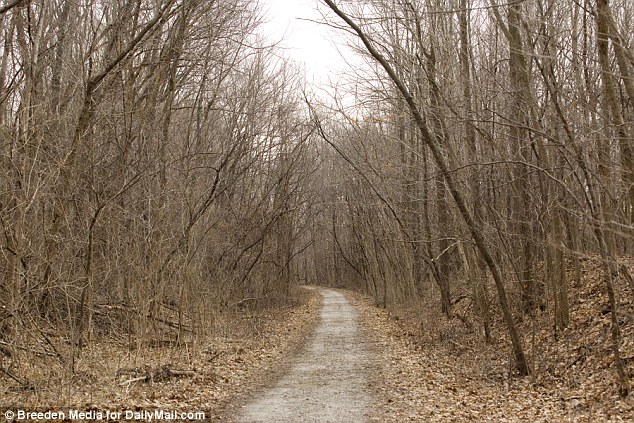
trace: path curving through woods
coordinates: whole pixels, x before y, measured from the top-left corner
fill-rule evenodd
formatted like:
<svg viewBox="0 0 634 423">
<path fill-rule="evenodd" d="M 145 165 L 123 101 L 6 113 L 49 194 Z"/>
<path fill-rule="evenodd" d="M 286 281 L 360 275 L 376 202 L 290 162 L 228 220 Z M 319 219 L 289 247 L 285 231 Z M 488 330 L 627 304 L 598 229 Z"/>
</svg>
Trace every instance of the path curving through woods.
<svg viewBox="0 0 634 423">
<path fill-rule="evenodd" d="M 372 419 L 373 392 L 369 388 L 372 363 L 369 345 L 358 323 L 356 310 L 341 293 L 329 289 L 317 288 L 322 297 L 320 320 L 313 334 L 303 349 L 289 364 L 289 368 L 276 383 L 256 395 L 240 409 L 235 419 L 238 422 L 365 422 Z"/>
</svg>

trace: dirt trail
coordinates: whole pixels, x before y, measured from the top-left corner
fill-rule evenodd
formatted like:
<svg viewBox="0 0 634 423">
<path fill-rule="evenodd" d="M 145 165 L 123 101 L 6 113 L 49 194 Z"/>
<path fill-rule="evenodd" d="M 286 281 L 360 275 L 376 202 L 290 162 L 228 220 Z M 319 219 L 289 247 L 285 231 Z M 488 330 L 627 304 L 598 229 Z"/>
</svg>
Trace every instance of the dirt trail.
<svg viewBox="0 0 634 423">
<path fill-rule="evenodd" d="M 234 420 L 240 422 L 360 422 L 369 421 L 372 414 L 371 406 L 375 403 L 372 397 L 372 391 L 368 388 L 371 363 L 369 348 L 358 323 L 356 310 L 341 293 L 331 290 L 318 288 L 322 298 L 319 324 L 303 350 L 289 364 L 289 369 L 281 379 L 243 406 Z"/>
</svg>

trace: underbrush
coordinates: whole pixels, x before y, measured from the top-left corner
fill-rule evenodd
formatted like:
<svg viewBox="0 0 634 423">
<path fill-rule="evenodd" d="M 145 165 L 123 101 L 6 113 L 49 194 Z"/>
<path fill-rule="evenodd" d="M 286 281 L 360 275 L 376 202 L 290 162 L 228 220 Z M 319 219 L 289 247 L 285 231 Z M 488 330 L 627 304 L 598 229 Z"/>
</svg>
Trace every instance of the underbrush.
<svg viewBox="0 0 634 423">
<path fill-rule="evenodd" d="M 28 330 L 17 334 L 11 343 L 5 342 L 0 353 L 0 408 L 40 410 L 63 409 L 96 410 L 123 410 L 164 409 L 188 411 L 206 410 L 208 416 L 214 416 L 235 396 L 242 390 L 246 380 L 255 377 L 260 369 L 271 366 L 293 350 L 294 346 L 309 330 L 316 317 L 319 299 L 312 290 L 298 290 L 291 301 L 266 307 L 237 307 L 213 313 L 213 321 L 204 335 L 193 336 L 190 332 L 178 342 L 177 328 L 167 324 L 158 324 L 142 338 L 124 334 L 112 334 L 97 337 L 80 348 L 73 340 L 55 327 L 33 324 Z"/>
<path fill-rule="evenodd" d="M 565 330 L 555 330 L 551 312 L 538 310 L 532 317 L 520 318 L 519 311 L 515 315 L 524 348 L 533 370 L 530 376 L 523 378 L 516 376 L 513 356 L 505 328 L 497 310 L 496 299 L 492 297 L 491 341 L 486 341 L 481 321 L 474 311 L 473 303 L 468 296 L 454 303 L 449 319 L 440 312 L 440 300 L 434 295 L 411 304 L 394 306 L 387 311 L 387 318 L 394 327 L 395 336 L 403 338 L 411 350 L 422 355 L 444 357 L 455 363 L 451 371 L 456 378 L 500 393 L 516 391 L 525 392 L 539 407 L 539 401 L 549 402 L 571 421 L 616 420 L 629 420 L 634 414 L 634 392 L 625 399 L 619 398 L 617 379 L 611 342 L 609 305 L 599 259 L 587 258 L 582 261 L 582 278 L 580 286 L 569 286 L 570 310 L 570 324 Z M 620 351 L 631 390 L 634 377 L 634 296 L 625 280 L 619 280 L 615 286 L 621 335 Z M 631 270 L 634 265 L 632 261 L 627 263 Z"/>
</svg>

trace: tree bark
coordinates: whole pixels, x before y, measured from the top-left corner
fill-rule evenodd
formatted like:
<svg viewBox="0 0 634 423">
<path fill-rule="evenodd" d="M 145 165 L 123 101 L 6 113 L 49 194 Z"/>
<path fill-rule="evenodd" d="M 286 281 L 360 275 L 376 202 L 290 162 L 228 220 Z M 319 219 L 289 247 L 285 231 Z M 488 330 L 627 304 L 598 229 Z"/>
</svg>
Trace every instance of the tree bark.
<svg viewBox="0 0 634 423">
<path fill-rule="evenodd" d="M 405 100 L 425 143 L 429 146 L 434 159 L 442 174 L 449 190 L 482 256 L 493 276 L 496 286 L 505 324 L 509 333 L 513 349 L 517 371 L 522 375 L 528 375 L 531 371 L 509 306 L 503 279 L 498 267 L 492 256 L 481 232 L 476 226 L 471 213 L 449 170 L 447 163 L 436 138 L 432 136 L 422 112 L 409 91 L 386 60 L 376 49 L 366 34 L 351 18 L 335 5 L 332 0 L 324 0 L 330 9 L 338 16 L 357 34 L 372 57 L 382 66 Z"/>
</svg>

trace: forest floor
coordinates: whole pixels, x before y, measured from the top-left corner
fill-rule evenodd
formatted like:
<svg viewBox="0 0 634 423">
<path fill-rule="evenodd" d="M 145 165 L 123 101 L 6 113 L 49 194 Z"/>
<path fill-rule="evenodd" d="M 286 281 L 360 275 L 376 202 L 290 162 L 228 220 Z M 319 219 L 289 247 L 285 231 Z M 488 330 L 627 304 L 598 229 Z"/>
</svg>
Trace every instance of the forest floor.
<svg viewBox="0 0 634 423">
<path fill-rule="evenodd" d="M 610 317 L 599 263 L 592 258 L 583 261 L 581 285 L 570 289 L 571 318 L 569 328 L 554 335 L 550 316 L 545 313 L 520 323 L 523 343 L 535 370 L 529 378 L 514 375 L 512 357 L 501 321 L 492 322 L 492 342 L 485 342 L 468 298 L 453 305 L 451 320 L 441 316 L 436 298 L 388 310 L 376 307 L 367 296 L 347 291 L 304 290 L 295 304 L 259 311 L 243 311 L 217 316 L 215 336 L 188 348 L 161 346 L 136 349 L 118 340 L 92 342 L 76 361 L 74 374 L 43 342 L 14 348 L 10 356 L 0 350 L 0 411 L 24 409 L 34 411 L 63 410 L 168 410 L 186 412 L 205 411 L 206 421 L 279 421 L 296 406 L 290 421 L 471 422 L 607 422 L 634 421 L 634 392 L 625 399 L 619 399 L 610 340 Z M 634 373 L 634 299 L 626 282 L 618 280 L 616 287 L 621 333 L 621 353 L 631 384 Z M 62 340 L 49 335 L 49 340 L 66 356 Z"/>
<path fill-rule="evenodd" d="M 360 320 L 367 334 L 378 346 L 376 360 L 382 364 L 375 379 L 379 411 L 386 422 L 418 421 L 431 422 L 609 422 L 634 421 L 634 295 L 624 280 L 617 281 L 616 289 L 621 333 L 621 353 L 630 381 L 630 395 L 623 400 L 618 396 L 617 380 L 610 340 L 610 314 L 600 264 L 597 259 L 587 258 L 582 261 L 582 282 L 580 287 L 572 286 L 570 290 L 571 317 L 569 327 L 555 336 L 552 326 L 552 317 L 545 313 L 520 324 L 523 342 L 535 370 L 530 377 L 518 377 L 514 374 L 512 357 L 501 321 L 492 322 L 492 343 L 485 343 L 469 301 L 462 301 L 453 308 L 454 318 L 448 320 L 440 314 L 438 299 L 386 310 L 375 307 L 366 296 L 351 293 L 349 297 L 360 312 Z M 634 261 L 628 261 L 630 272 L 634 265 Z"/>
<path fill-rule="evenodd" d="M 276 372 L 290 357 L 294 356 L 317 322 L 320 300 L 315 291 L 302 289 L 296 296 L 295 303 L 257 311 L 245 310 L 216 315 L 214 326 L 214 335 L 186 348 L 166 345 L 146 346 L 136 349 L 119 339 L 105 337 L 88 345 L 76 360 L 74 374 L 69 372 L 67 363 L 54 356 L 44 343 L 25 342 L 18 348 L 13 347 L 10 355 L 5 351 L 0 351 L 0 379 L 0 423 L 6 422 L 5 412 L 23 410 L 33 412 L 64 411 L 66 419 L 48 419 L 44 421 L 69 421 L 70 409 L 95 413 L 79 420 L 147 421 L 148 417 L 137 413 L 145 411 L 153 412 L 161 410 L 177 413 L 205 412 L 205 421 L 222 421 L 227 406 Z M 62 340 L 49 333 L 48 338 L 65 357 L 68 352 Z M 121 419 L 106 418 L 108 412 L 122 412 Z"/>
</svg>

